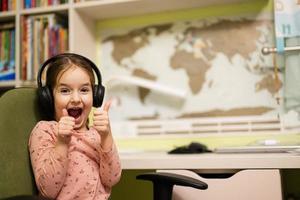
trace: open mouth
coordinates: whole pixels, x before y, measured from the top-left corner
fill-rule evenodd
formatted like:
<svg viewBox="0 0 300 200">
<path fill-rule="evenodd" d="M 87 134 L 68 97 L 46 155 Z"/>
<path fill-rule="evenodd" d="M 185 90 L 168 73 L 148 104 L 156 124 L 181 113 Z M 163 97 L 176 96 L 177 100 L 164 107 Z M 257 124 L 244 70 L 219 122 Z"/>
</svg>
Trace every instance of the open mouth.
<svg viewBox="0 0 300 200">
<path fill-rule="evenodd" d="M 75 119 L 79 118 L 82 113 L 82 109 L 80 108 L 71 108 L 69 109 L 68 110 L 68 115 L 74 117 Z"/>
</svg>

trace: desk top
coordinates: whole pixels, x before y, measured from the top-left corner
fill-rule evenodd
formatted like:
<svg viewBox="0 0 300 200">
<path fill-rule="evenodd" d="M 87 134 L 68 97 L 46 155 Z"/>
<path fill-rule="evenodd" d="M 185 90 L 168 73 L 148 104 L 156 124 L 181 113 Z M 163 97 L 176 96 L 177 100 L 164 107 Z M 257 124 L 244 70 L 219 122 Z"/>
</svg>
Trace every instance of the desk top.
<svg viewBox="0 0 300 200">
<path fill-rule="evenodd" d="M 123 169 L 179 169 L 204 170 L 223 170 L 221 171 L 228 170 L 255 169 L 300 169 L 300 154 L 290 153 L 234 153 L 236 154 L 228 153 L 215 153 L 193 154 L 172 154 L 172 155 L 162 152 L 145 152 L 141 153 L 122 153 L 120 154 L 122 166 Z"/>
</svg>

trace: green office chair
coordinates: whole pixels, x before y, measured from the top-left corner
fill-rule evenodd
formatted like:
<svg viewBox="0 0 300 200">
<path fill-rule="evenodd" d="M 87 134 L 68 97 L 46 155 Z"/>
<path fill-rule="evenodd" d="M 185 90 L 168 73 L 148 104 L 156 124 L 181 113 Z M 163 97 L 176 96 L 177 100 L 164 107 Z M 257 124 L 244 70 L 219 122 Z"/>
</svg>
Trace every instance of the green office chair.
<svg viewBox="0 0 300 200">
<path fill-rule="evenodd" d="M 32 200 L 44 199 L 37 196 L 37 192 L 31 167 L 28 149 L 28 139 L 32 129 L 40 118 L 38 111 L 36 100 L 36 89 L 32 88 L 22 88 L 18 89 L 12 89 L 2 95 L 0 99 L 0 155 L 0 199 L 15 200 L 13 199 Z"/>
</svg>

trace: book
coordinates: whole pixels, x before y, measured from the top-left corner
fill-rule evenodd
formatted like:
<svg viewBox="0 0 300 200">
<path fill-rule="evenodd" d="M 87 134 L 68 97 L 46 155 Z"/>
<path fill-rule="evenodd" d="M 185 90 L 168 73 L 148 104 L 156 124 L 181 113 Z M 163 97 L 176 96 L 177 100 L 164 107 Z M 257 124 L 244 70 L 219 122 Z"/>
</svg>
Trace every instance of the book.
<svg viewBox="0 0 300 200">
<path fill-rule="evenodd" d="M 7 22 L 9 23 L 6 23 L 0 24 L 0 81 L 15 80 L 15 27 L 14 23 Z"/>
<path fill-rule="evenodd" d="M 58 14 L 51 13 L 53 14 L 33 15 L 24 17 L 22 28 L 25 30 L 22 30 L 22 53 L 21 60 L 22 66 L 21 68 L 22 80 L 27 80 L 32 81 L 36 79 L 38 71 L 44 61 L 50 57 L 63 52 L 66 52 L 68 47 L 68 39 L 67 28 L 68 26 L 65 19 Z"/>
</svg>

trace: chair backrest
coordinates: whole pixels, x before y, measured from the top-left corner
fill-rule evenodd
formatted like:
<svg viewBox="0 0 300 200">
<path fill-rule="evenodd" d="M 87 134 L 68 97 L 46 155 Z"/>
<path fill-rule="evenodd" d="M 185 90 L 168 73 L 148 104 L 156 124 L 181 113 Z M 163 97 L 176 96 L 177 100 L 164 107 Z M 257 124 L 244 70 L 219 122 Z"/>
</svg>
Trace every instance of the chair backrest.
<svg viewBox="0 0 300 200">
<path fill-rule="evenodd" d="M 19 88 L 10 90 L 1 96 L 0 101 L 0 198 L 24 194 L 36 194 L 37 192 L 31 168 L 28 147 L 28 140 L 32 129 L 40 118 L 38 111 L 36 89 L 34 88 Z"/>
</svg>

